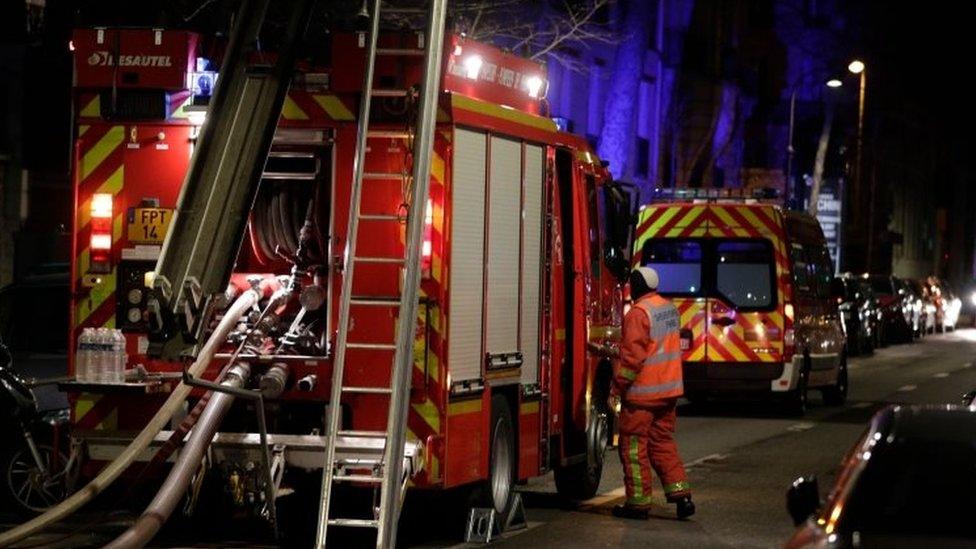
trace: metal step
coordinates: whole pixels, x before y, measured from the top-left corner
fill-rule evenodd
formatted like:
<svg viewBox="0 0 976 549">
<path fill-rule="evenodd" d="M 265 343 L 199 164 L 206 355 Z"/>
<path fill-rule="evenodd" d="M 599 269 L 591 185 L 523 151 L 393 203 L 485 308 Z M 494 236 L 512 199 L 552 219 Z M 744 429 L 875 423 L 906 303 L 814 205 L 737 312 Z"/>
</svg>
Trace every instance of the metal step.
<svg viewBox="0 0 976 549">
<path fill-rule="evenodd" d="M 391 264 L 404 263 L 405 259 L 401 258 L 389 257 L 380 257 L 360 256 L 356 256 L 353 258 L 356 262 L 365 263 L 387 263 Z"/>
<path fill-rule="evenodd" d="M 369 475 L 338 475 L 338 474 L 333 477 L 334 481 L 351 482 L 374 484 L 378 484 L 382 483 L 382 477 L 378 477 Z"/>
<path fill-rule="evenodd" d="M 318 179 L 318 174 L 305 172 L 264 172 L 262 175 L 262 179 L 273 180 L 314 180 Z"/>
<path fill-rule="evenodd" d="M 332 526 L 367 528 L 377 528 L 379 523 L 374 519 L 370 520 L 362 519 L 351 519 L 337 518 L 335 519 L 329 519 L 328 524 Z"/>
<path fill-rule="evenodd" d="M 344 386 L 342 389 L 343 393 L 364 394 L 373 394 L 388 395 L 392 393 L 392 389 L 387 387 L 372 387 L 350 386 Z"/>
<path fill-rule="evenodd" d="M 276 151 L 272 150 L 268 155 L 269 157 L 280 158 L 299 158 L 312 159 L 317 156 L 313 153 L 309 152 L 293 151 Z"/>
<path fill-rule="evenodd" d="M 347 342 L 346 344 L 347 348 L 352 349 L 379 350 L 396 350 L 396 344 L 378 343 L 363 343 Z"/>
<path fill-rule="evenodd" d="M 387 433 L 384 431 L 351 430 L 350 430 L 337 430 L 337 436 L 342 437 L 374 438 L 381 439 L 387 438 Z"/>
</svg>

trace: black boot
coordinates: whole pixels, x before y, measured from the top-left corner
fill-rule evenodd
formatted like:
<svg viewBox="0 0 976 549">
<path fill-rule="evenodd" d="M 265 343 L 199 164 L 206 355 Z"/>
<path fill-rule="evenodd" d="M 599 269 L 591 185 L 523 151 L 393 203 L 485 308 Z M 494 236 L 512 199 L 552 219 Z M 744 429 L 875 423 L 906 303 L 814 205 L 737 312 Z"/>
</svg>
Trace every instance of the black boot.
<svg viewBox="0 0 976 549">
<path fill-rule="evenodd" d="M 692 501 L 690 496 L 685 496 L 675 501 L 678 519 L 684 520 L 695 514 L 696 509 L 694 504 Z"/>
<path fill-rule="evenodd" d="M 640 520 L 647 520 L 650 515 L 650 508 L 632 506 L 628 505 L 615 505 L 612 511 L 613 516 L 620 518 L 624 518 Z"/>
</svg>

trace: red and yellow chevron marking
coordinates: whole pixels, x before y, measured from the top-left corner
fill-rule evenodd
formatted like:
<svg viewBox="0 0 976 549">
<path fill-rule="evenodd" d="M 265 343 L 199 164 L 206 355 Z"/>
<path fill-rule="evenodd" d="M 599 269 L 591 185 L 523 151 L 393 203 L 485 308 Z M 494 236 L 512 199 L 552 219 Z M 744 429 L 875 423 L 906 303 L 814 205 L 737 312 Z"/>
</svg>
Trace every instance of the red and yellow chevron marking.
<svg viewBox="0 0 976 549">
<path fill-rule="evenodd" d="M 315 93 L 302 90 L 293 90 L 288 93 L 283 104 L 281 117 L 283 121 L 295 123 L 310 122 L 319 126 L 323 123 L 334 122 L 346 122 L 355 120 L 354 106 L 338 96 L 331 94 Z"/>
<path fill-rule="evenodd" d="M 114 327 L 114 311 L 115 271 L 97 277 L 97 282 L 85 281 L 90 265 L 90 254 L 89 245 L 91 225 L 90 212 L 91 198 L 94 193 L 109 193 L 117 197 L 122 190 L 124 182 L 124 168 L 122 150 L 125 134 L 125 127 L 120 125 L 92 125 L 79 127 L 79 143 L 75 171 L 77 190 L 75 221 L 76 255 L 74 263 L 75 286 L 77 290 L 73 309 L 74 327 L 76 331 L 89 326 Z M 124 219 L 124 208 L 117 205 L 112 225 L 113 246 L 121 239 Z"/>
<path fill-rule="evenodd" d="M 446 417 L 446 391 L 443 385 L 446 378 L 443 358 L 446 346 L 443 336 L 445 324 L 443 311 L 441 305 L 445 265 L 443 260 L 444 244 L 443 240 L 445 217 L 444 206 L 445 198 L 446 158 L 450 141 L 450 132 L 440 132 L 435 142 L 432 160 L 429 193 L 432 206 L 431 237 L 431 258 L 429 275 L 421 282 L 421 296 L 425 298 L 418 309 L 418 327 L 414 345 L 414 387 L 421 385 L 428 387 L 423 399 L 412 401 L 408 422 L 409 436 L 424 442 L 428 437 L 441 435 Z M 433 483 L 441 481 L 441 455 L 437 449 L 431 448 L 430 470 L 426 472 L 427 482 Z"/>
<path fill-rule="evenodd" d="M 690 347 L 682 355 L 683 361 L 694 362 L 705 360 L 705 322 L 704 299 L 677 298 L 672 301 L 680 313 L 680 324 L 682 328 L 692 330 L 692 339 Z"/>
<path fill-rule="evenodd" d="M 106 395 L 84 393 L 77 396 L 72 407 L 72 424 L 74 429 L 81 430 L 116 430 L 118 426 L 118 403 L 113 397 Z"/>
</svg>

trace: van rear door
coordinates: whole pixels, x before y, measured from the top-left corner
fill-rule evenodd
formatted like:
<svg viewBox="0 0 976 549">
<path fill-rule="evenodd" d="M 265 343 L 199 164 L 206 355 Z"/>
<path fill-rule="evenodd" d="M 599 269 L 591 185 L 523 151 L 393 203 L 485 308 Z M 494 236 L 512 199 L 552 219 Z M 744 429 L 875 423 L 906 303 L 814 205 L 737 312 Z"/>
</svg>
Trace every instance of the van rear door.
<svg viewBox="0 0 976 549">
<path fill-rule="evenodd" d="M 707 361 L 712 362 L 775 362 L 780 360 L 783 350 L 783 319 L 779 312 L 773 242 L 766 238 L 714 238 L 709 240 L 706 256 L 714 278 L 707 299 Z"/>
</svg>

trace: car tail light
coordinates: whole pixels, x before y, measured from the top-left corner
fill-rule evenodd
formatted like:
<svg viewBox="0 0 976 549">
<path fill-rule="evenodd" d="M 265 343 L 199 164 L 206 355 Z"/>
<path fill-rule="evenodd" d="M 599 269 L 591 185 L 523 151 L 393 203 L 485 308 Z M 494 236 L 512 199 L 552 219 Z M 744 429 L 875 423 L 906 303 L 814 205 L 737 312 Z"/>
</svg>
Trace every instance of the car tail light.
<svg viewBox="0 0 976 549">
<path fill-rule="evenodd" d="M 787 320 L 791 322 L 791 323 L 795 320 L 794 315 L 794 306 L 790 303 L 786 303 L 784 306 L 784 314 Z"/>
<path fill-rule="evenodd" d="M 92 196 L 90 214 L 91 218 L 90 251 L 90 264 L 89 271 L 93 273 L 111 273 L 112 235 L 112 227 L 114 203 L 113 195 L 109 193 L 96 193 Z"/>
<path fill-rule="evenodd" d="M 784 315 L 785 319 L 784 323 L 783 342 L 783 362 L 791 361 L 795 351 L 795 332 L 793 326 L 795 318 L 795 313 L 793 303 L 784 303 Z"/>
</svg>

